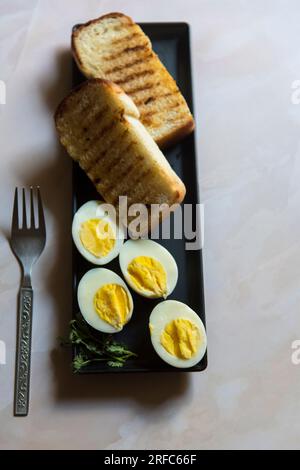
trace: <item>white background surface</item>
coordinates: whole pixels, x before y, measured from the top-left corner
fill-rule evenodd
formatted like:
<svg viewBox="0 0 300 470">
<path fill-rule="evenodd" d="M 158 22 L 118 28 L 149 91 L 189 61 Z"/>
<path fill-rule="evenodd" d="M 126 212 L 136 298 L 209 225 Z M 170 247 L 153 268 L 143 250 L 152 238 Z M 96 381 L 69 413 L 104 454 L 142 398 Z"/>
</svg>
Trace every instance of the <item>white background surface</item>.
<svg viewBox="0 0 300 470">
<path fill-rule="evenodd" d="M 300 105 L 291 104 L 292 82 L 300 78 L 299 29 L 300 19 L 299 1 L 185 0 L 118 1 L 40 0 L 18 1 L 2 0 L 0 6 L 0 78 L 7 82 L 7 105 L 0 105 L 0 194 L 1 198 L 0 221 L 0 337 L 7 345 L 7 365 L 0 365 L 0 448 L 105 448 L 109 449 L 148 448 L 298 448 L 300 439 L 300 367 L 291 363 L 291 341 L 300 338 L 299 288 L 300 274 L 300 185 Z M 111 11 L 123 11 L 138 21 L 187 21 L 191 25 L 192 51 L 201 196 L 205 206 L 205 239 L 204 260 L 207 324 L 209 347 L 209 367 L 205 373 L 185 375 L 179 374 L 161 376 L 75 377 L 69 372 L 68 354 L 57 349 L 56 336 L 64 333 L 71 314 L 70 162 L 59 148 L 53 126 L 52 114 L 57 104 L 70 87 L 69 44 L 72 25 Z M 47 248 L 34 271 L 35 302 L 34 313 L 31 401 L 30 416 L 24 419 L 12 418 L 16 306 L 16 298 L 20 272 L 6 240 L 9 231 L 14 186 L 26 184 L 41 184 L 47 213 L 48 241 Z"/>
</svg>

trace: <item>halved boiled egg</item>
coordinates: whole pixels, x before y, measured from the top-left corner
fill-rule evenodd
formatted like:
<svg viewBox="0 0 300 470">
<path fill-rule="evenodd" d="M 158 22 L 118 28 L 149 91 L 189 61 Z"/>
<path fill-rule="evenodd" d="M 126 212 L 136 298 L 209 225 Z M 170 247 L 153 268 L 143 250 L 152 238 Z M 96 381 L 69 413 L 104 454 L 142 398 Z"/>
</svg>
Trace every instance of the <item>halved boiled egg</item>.
<svg viewBox="0 0 300 470">
<path fill-rule="evenodd" d="M 150 298 L 158 298 L 162 297 L 166 298 L 174 289 L 176 285 L 178 277 L 178 270 L 177 265 L 172 255 L 163 247 L 157 243 L 151 240 L 128 240 L 121 248 L 119 259 L 121 271 L 125 279 L 132 289 L 142 296 Z"/>
<path fill-rule="evenodd" d="M 128 288 L 122 278 L 112 271 L 104 268 L 94 268 L 87 272 L 79 282 L 77 294 L 79 308 L 86 322 L 94 328 L 105 333 L 114 333 L 120 331 L 126 323 L 130 320 L 133 310 L 133 300 Z"/>
<path fill-rule="evenodd" d="M 189 307 L 185 304 L 181 302 L 173 300 L 168 300 L 160 303 L 153 309 L 149 319 L 149 326 L 152 344 L 157 354 L 167 363 L 175 367 L 182 368 L 188 368 L 194 366 L 201 360 L 205 353 L 207 345 L 207 339 L 204 325 L 198 315 Z"/>
<path fill-rule="evenodd" d="M 106 264 L 116 257 L 117 257 L 124 242 L 124 232 L 123 228 L 119 227 L 113 219 L 105 209 L 105 204 L 100 201 L 89 201 L 80 207 L 74 216 L 72 226 L 72 235 L 75 245 L 82 256 L 92 263 L 98 265 L 102 265 Z"/>
</svg>

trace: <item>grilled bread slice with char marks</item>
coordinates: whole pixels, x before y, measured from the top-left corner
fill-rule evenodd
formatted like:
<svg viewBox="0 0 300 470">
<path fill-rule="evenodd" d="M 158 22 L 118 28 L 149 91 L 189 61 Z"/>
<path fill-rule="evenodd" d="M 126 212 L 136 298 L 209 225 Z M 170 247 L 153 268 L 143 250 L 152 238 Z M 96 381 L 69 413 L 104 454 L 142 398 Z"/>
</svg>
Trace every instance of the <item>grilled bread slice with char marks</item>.
<svg viewBox="0 0 300 470">
<path fill-rule="evenodd" d="M 174 143 L 190 133 L 194 128 L 194 121 L 185 100 L 173 79 L 152 49 L 151 42 L 138 25 L 133 22 L 131 18 L 120 13 L 111 13 L 80 26 L 72 32 L 72 48 L 74 57 L 80 69 L 87 78 L 102 78 L 110 80 L 119 85 L 134 101 L 140 112 L 140 120 L 160 147 L 165 147 Z"/>
<path fill-rule="evenodd" d="M 127 196 L 128 205 L 135 203 L 142 203 L 148 206 L 152 204 L 167 204 L 166 209 L 163 213 L 163 217 L 169 214 L 169 207 L 183 200 L 185 193 L 185 186 L 173 170 L 155 142 L 139 120 L 139 112 L 133 102 L 123 91 L 120 87 L 110 81 L 99 79 L 93 79 L 85 82 L 70 93 L 60 104 L 55 115 L 55 122 L 60 141 L 74 160 L 78 162 L 81 167 L 87 174 L 105 201 L 114 205 L 118 208 L 119 196 Z M 152 229 L 159 221 L 152 218 Z"/>
</svg>

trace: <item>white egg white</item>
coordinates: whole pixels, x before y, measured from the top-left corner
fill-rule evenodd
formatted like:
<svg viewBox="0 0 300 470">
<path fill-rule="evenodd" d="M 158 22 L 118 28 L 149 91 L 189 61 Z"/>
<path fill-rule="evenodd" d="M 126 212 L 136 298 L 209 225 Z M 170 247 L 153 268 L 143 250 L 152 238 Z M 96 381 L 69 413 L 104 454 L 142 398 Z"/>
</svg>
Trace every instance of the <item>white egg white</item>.
<svg viewBox="0 0 300 470">
<path fill-rule="evenodd" d="M 95 329 L 105 333 L 115 333 L 121 330 L 123 328 L 117 329 L 105 321 L 101 319 L 95 310 L 94 305 L 94 297 L 98 289 L 107 284 L 117 284 L 124 288 L 128 296 L 130 304 L 130 310 L 127 322 L 130 320 L 133 310 L 133 301 L 129 289 L 121 277 L 112 271 L 105 268 L 94 268 L 85 273 L 81 279 L 78 286 L 77 295 L 79 308 L 86 322 Z"/>
<path fill-rule="evenodd" d="M 190 368 L 200 362 L 206 352 L 207 344 L 207 338 L 205 328 L 197 313 L 185 304 L 181 302 L 173 300 L 168 300 L 160 303 L 153 309 L 149 319 L 149 326 L 152 344 L 154 349 L 161 359 L 172 366 L 179 368 Z M 172 355 L 165 349 L 160 340 L 162 334 L 165 328 L 169 323 L 177 318 L 181 318 L 189 320 L 195 324 L 199 329 L 201 337 L 201 342 L 198 350 L 192 358 L 188 359 L 182 359 Z"/>
<path fill-rule="evenodd" d="M 112 260 L 117 257 L 124 242 L 124 232 L 123 228 L 117 225 L 115 220 L 105 211 L 105 207 L 104 202 L 92 200 L 94 201 L 89 201 L 80 207 L 73 217 L 72 230 L 72 234 L 73 240 L 78 250 L 85 259 L 96 265 L 104 265 L 108 263 Z M 115 243 L 113 249 L 105 256 L 99 258 L 90 253 L 83 245 L 80 238 L 80 230 L 82 224 L 90 219 L 103 219 L 108 222 L 115 235 Z"/>
<path fill-rule="evenodd" d="M 150 298 L 157 298 L 153 293 L 146 290 L 139 290 L 132 280 L 130 275 L 128 272 L 128 266 L 135 257 L 144 256 L 150 257 L 158 261 L 163 267 L 166 273 L 167 283 L 167 290 L 165 298 L 170 295 L 176 286 L 178 278 L 178 268 L 175 260 L 168 250 L 159 244 L 151 240 L 145 240 L 141 239 L 137 240 L 129 240 L 125 242 L 120 251 L 119 262 L 122 273 L 126 281 L 132 289 L 142 296 Z"/>
</svg>

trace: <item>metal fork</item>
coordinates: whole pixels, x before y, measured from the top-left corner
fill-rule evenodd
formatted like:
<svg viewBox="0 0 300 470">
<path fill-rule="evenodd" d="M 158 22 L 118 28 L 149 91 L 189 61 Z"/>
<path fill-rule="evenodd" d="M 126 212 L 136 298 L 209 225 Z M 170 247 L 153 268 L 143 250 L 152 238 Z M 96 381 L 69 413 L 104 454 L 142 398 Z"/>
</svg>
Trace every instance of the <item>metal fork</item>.
<svg viewBox="0 0 300 470">
<path fill-rule="evenodd" d="M 44 248 L 46 240 L 46 232 L 42 202 L 39 187 L 36 188 L 35 192 L 32 186 L 30 189 L 30 222 L 28 227 L 27 220 L 27 215 L 25 189 L 22 190 L 22 221 L 20 226 L 19 221 L 18 187 L 15 190 L 11 234 L 11 247 L 22 268 L 22 278 L 19 296 L 18 323 L 17 330 L 16 365 L 15 385 L 14 416 L 24 416 L 28 415 L 29 403 L 30 371 L 31 353 L 32 318 L 33 298 L 33 292 L 31 284 L 31 275 L 32 267 L 42 252 Z M 35 216 L 34 205 L 34 194 L 36 192 L 38 220 Z"/>
</svg>

